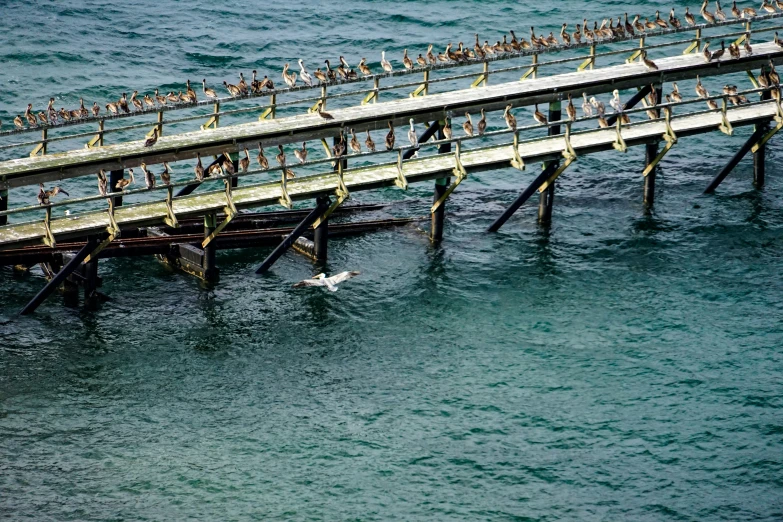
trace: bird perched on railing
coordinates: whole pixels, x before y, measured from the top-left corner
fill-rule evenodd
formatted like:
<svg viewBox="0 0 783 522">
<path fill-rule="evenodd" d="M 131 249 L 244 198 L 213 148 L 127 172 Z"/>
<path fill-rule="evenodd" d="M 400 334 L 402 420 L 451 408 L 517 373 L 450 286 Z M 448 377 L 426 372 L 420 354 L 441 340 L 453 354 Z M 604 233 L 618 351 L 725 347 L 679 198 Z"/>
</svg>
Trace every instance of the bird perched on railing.
<svg viewBox="0 0 783 522">
<path fill-rule="evenodd" d="M 588 100 L 586 93 L 583 92 L 583 101 L 582 105 L 583 113 L 585 117 L 591 117 L 593 114 L 593 107 Z"/>
<path fill-rule="evenodd" d="M 280 143 L 278 146 L 279 152 L 276 156 L 275 158 L 278 163 L 282 168 L 286 168 L 286 155 L 284 151 L 283 147 Z"/>
<path fill-rule="evenodd" d="M 681 28 L 681 24 L 680 20 L 675 17 L 675 13 L 674 8 L 671 8 L 671 10 L 669 14 L 669 23 L 672 27 L 676 29 L 680 29 Z"/>
<path fill-rule="evenodd" d="M 24 115 L 27 120 L 29 125 L 32 126 L 37 126 L 37 121 L 36 117 L 32 113 L 32 104 L 28 104 L 28 105 L 25 111 Z"/>
<path fill-rule="evenodd" d="M 282 72 L 282 76 L 285 82 L 289 87 L 293 88 L 296 84 L 297 75 L 295 72 L 291 73 L 288 73 L 289 67 L 289 63 L 286 63 Z"/>
<path fill-rule="evenodd" d="M 130 111 L 128 104 L 127 95 L 126 93 L 122 93 L 122 97 L 118 100 L 117 105 L 119 109 L 126 113 L 129 113 Z"/>
<path fill-rule="evenodd" d="M 302 59 L 298 59 L 298 63 L 300 67 L 300 77 L 305 85 L 310 86 L 313 84 L 312 80 L 312 76 L 307 72 Z"/>
<path fill-rule="evenodd" d="M 466 135 L 469 136 L 473 136 L 474 127 L 473 126 L 470 114 L 467 111 L 465 114 L 466 120 L 463 124 L 463 129 Z"/>
<path fill-rule="evenodd" d="M 510 130 L 515 131 L 517 126 L 517 122 L 515 116 L 511 113 L 512 105 L 510 104 L 505 107 L 503 115 L 507 125 Z"/>
<path fill-rule="evenodd" d="M 152 136 L 146 139 L 144 145 L 145 147 L 149 147 L 154 146 L 158 139 L 158 127 L 154 127 L 152 131 Z"/>
<path fill-rule="evenodd" d="M 671 99 L 675 102 L 682 102 L 682 98 L 681 93 L 680 93 L 676 82 L 673 82 L 672 86 L 673 88 L 671 95 Z"/>
<path fill-rule="evenodd" d="M 197 152 L 197 162 L 194 168 L 194 172 L 197 180 L 200 181 L 204 180 L 205 173 L 203 165 L 201 160 L 200 153 Z"/>
<path fill-rule="evenodd" d="M 207 98 L 216 99 L 218 98 L 218 96 L 214 90 L 206 86 L 206 79 L 202 79 L 202 89 L 204 93 Z M 156 90 L 156 97 L 157 95 L 157 88 Z M 158 101 L 160 102 L 160 98 Z"/>
<path fill-rule="evenodd" d="M 231 96 L 237 96 L 241 95 L 241 91 L 238 86 L 231 84 L 227 83 L 224 79 L 223 84 L 224 86 Z"/>
<path fill-rule="evenodd" d="M 407 50 L 408 49 L 404 49 L 403 58 L 403 64 L 406 69 L 411 70 L 413 67 L 413 63 L 411 59 L 409 58 Z"/>
<path fill-rule="evenodd" d="M 704 19 L 711 24 L 716 22 L 715 17 L 711 12 L 707 11 L 708 1 L 709 0 L 704 0 L 704 1 L 700 10 L 700 12 Z"/>
<path fill-rule="evenodd" d="M 123 190 L 135 181 L 133 169 L 128 169 L 129 178 L 122 178 L 117 181 L 114 188 L 118 190 Z"/>
<path fill-rule="evenodd" d="M 307 148 L 306 147 L 306 142 L 302 142 L 302 148 L 300 149 L 295 149 L 294 152 L 295 157 L 299 160 L 300 163 L 305 163 L 307 158 L 308 152 Z"/>
<path fill-rule="evenodd" d="M 390 129 L 385 138 L 385 142 L 386 150 L 393 150 L 395 143 L 395 133 L 394 128 L 390 120 L 388 123 L 389 130 Z"/>
<path fill-rule="evenodd" d="M 240 80 L 237 86 L 239 90 L 241 95 L 246 95 L 249 93 L 248 88 L 246 81 L 242 72 L 239 72 L 239 76 Z"/>
<path fill-rule="evenodd" d="M 538 104 L 535 104 L 534 118 L 538 123 L 542 125 L 546 125 L 548 124 L 548 120 L 546 116 L 542 113 L 540 112 L 538 108 Z"/>
<path fill-rule="evenodd" d="M 170 185 L 171 181 L 170 169 L 168 164 L 167 162 L 163 162 L 164 168 L 160 176 L 161 178 L 161 182 L 166 185 Z"/>
<path fill-rule="evenodd" d="M 717 20 L 721 21 L 725 21 L 726 19 L 726 15 L 724 11 L 721 8 L 719 0 L 716 0 L 716 7 L 715 16 Z"/>
<path fill-rule="evenodd" d="M 651 70 L 658 70 L 657 66 L 653 61 L 648 59 L 647 56 L 647 51 L 645 50 L 643 51 L 642 51 L 640 56 L 641 60 L 646 67 Z"/>
<path fill-rule="evenodd" d="M 747 56 L 751 56 L 753 53 L 752 47 L 750 43 L 750 33 L 746 33 L 745 35 L 744 48 Z"/>
<path fill-rule="evenodd" d="M 97 175 L 98 181 L 99 195 L 106 196 L 108 192 L 108 182 L 107 177 L 105 172 L 102 168 Z"/>
<path fill-rule="evenodd" d="M 703 98 L 708 98 L 709 94 L 707 90 L 703 86 L 701 82 L 700 78 L 697 74 L 697 82 L 695 86 L 695 91 L 698 97 Z"/>
<path fill-rule="evenodd" d="M 359 141 L 356 136 L 355 132 L 352 128 L 351 131 L 351 139 L 349 142 L 349 146 L 352 151 L 356 154 L 362 153 L 361 152 L 361 146 Z"/>
<path fill-rule="evenodd" d="M 165 96 L 159 94 L 159 89 L 156 88 L 154 91 L 154 95 L 156 100 L 159 105 L 163 106 L 167 105 L 167 100 Z"/>
<path fill-rule="evenodd" d="M 568 102 L 566 108 L 566 113 L 568 117 L 571 121 L 575 121 L 577 117 L 577 112 L 572 100 L 572 96 L 569 92 L 568 97 Z"/>
<path fill-rule="evenodd" d="M 192 89 L 189 78 L 186 81 L 186 94 L 189 99 L 190 103 L 197 103 L 197 95 L 194 89 Z M 148 96 L 145 96 L 145 101 L 149 106 L 154 104 L 147 102 Z"/>
<path fill-rule="evenodd" d="M 258 142 L 258 149 L 259 151 L 256 159 L 259 165 L 262 170 L 267 170 L 269 167 L 268 160 L 265 156 L 261 142 Z"/>
<path fill-rule="evenodd" d="M 68 196 L 70 194 L 60 187 L 56 186 L 48 190 L 45 191 L 43 183 L 39 183 L 39 192 L 37 196 L 38 201 L 40 205 L 50 205 L 50 198 L 57 196 L 60 192 Z"/>
<path fill-rule="evenodd" d="M 369 152 L 374 152 L 376 151 L 376 147 L 375 143 L 372 139 L 369 128 L 366 132 L 367 136 L 365 142 L 365 144 Z"/>
<path fill-rule="evenodd" d="M 619 94 L 619 90 L 615 89 L 612 94 L 613 96 L 609 103 L 611 107 L 616 111 L 614 112 L 620 112 L 624 109 L 623 104 L 620 98 Z"/>
<path fill-rule="evenodd" d="M 94 102 L 93 106 L 92 107 L 92 113 L 94 117 L 98 117 L 100 112 L 100 108 L 97 102 Z"/>
<path fill-rule="evenodd" d="M 133 105 L 135 108 L 135 110 L 143 110 L 143 105 L 141 101 L 137 99 L 138 93 L 138 91 L 133 91 L 132 95 L 130 100 Z"/>
<path fill-rule="evenodd" d="M 222 167 L 225 173 L 230 176 L 236 173 L 233 161 L 228 151 L 224 151 L 223 156 Z"/>
<path fill-rule="evenodd" d="M 383 69 L 387 72 L 392 72 L 392 66 L 390 62 L 385 58 L 385 51 L 382 51 L 381 55 L 382 57 L 380 62 Z"/>
<path fill-rule="evenodd" d="M 686 6 L 684 16 L 686 21 L 690 26 L 694 26 L 696 24 L 695 17 L 689 12 L 689 8 L 687 7 Z"/>
<path fill-rule="evenodd" d="M 145 167 L 146 165 L 143 161 L 140 166 L 144 175 L 145 179 L 146 188 L 150 189 L 154 188 L 156 183 L 155 177 L 153 172 Z"/>
<path fill-rule="evenodd" d="M 769 13 L 775 13 L 776 11 L 775 7 L 770 3 L 766 0 L 762 0 L 761 9 L 768 12 Z"/>
<path fill-rule="evenodd" d="M 346 151 L 343 133 L 340 133 L 340 139 L 332 148 L 333 153 L 334 157 L 340 157 L 344 155 Z"/>
</svg>

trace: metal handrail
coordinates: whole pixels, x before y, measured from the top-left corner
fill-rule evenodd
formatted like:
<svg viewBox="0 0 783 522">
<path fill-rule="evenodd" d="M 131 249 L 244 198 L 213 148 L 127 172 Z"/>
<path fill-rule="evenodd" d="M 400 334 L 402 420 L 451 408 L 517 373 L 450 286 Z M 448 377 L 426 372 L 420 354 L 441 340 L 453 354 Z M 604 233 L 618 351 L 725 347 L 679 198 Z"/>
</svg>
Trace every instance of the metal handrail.
<svg viewBox="0 0 783 522">
<path fill-rule="evenodd" d="M 588 117 L 551 121 L 546 124 L 538 124 L 519 127 L 515 130 L 507 129 L 487 132 L 482 135 L 456 137 L 440 140 L 430 140 L 415 147 L 411 145 L 385 150 L 331 157 L 308 161 L 302 164 L 286 164 L 287 169 L 335 162 L 347 159 L 358 159 L 385 154 L 399 154 L 411 150 L 417 150 L 423 147 L 439 147 L 446 144 L 459 143 L 498 136 L 518 134 L 525 131 L 545 129 L 596 120 L 601 116 L 597 115 Z M 256 169 L 230 175 L 210 176 L 201 181 L 194 179 L 172 183 L 168 185 L 163 184 L 150 188 L 144 188 L 69 199 L 45 205 L 32 205 L 0 211 L 0 217 L 20 213 L 88 202 L 180 187 L 212 181 L 226 180 L 281 170 L 281 165 L 266 169 Z M 657 109 L 662 109 L 719 100 L 725 101 L 733 95 L 721 94 L 716 96 L 691 98 L 678 102 L 669 102 L 621 111 L 626 114 L 635 114 Z M 671 116 L 670 120 L 703 114 L 720 113 L 722 108 L 690 112 Z M 665 121 L 664 117 L 655 118 L 621 125 L 624 129 L 654 122 Z M 778 87 L 738 90 L 736 95 L 760 94 Z M 540 141 L 541 137 L 519 140 L 516 144 L 522 144 Z M 396 161 L 371 165 L 377 168 L 398 165 Z M 333 174 L 327 171 L 300 178 L 304 179 Z M 763 100 L 758 102 L 750 102 L 742 106 L 762 105 L 771 101 Z M 589 129 L 570 133 L 572 137 L 595 130 Z M 492 145 L 493 148 L 513 144 L 513 142 Z M 177 199 L 193 197 L 189 195 L 172 198 Z M 37 220 L 14 224 L 36 223 Z M 403 159 L 402 164 L 412 159 Z M 258 183 L 247 187 L 263 185 Z M 616 112 L 607 116 L 621 114 Z"/>
<path fill-rule="evenodd" d="M 327 87 L 333 87 L 353 83 L 375 81 L 381 79 L 482 64 L 498 61 L 563 51 L 590 48 L 596 46 L 680 33 L 689 32 L 741 23 L 748 24 L 783 17 L 783 12 L 760 15 L 752 18 L 727 20 L 710 24 L 699 24 L 687 27 L 663 29 L 628 36 L 609 38 L 569 45 L 563 45 L 505 53 L 480 59 L 468 59 L 464 61 L 416 67 L 410 70 L 400 70 L 362 77 L 352 80 L 339 80 L 321 85 L 316 84 L 310 87 L 304 85 L 237 96 L 229 96 L 212 100 L 204 100 L 194 103 L 181 103 L 108 116 L 92 116 L 82 119 L 63 122 L 53 125 L 45 124 L 0 132 L 0 138 L 25 133 L 148 115 L 178 110 L 210 106 L 261 97 L 300 92 Z M 299 104 L 323 99 L 319 96 L 288 102 L 263 105 L 232 111 L 210 113 L 209 117 L 242 112 L 250 112 L 265 108 Z M 366 89 L 351 92 L 327 95 L 326 99 L 398 89 L 422 84 L 424 82 L 415 82 L 392 86 Z M 747 32 L 757 33 L 783 29 L 783 25 L 750 31 L 750 30 L 709 37 L 701 36 L 700 40 L 709 41 L 730 36 L 742 35 Z M 550 61 L 535 64 L 536 68 L 582 60 L 583 56 Z M 591 55 L 592 59 L 636 51 L 641 48 L 636 47 Z M 644 46 L 644 50 L 673 46 L 694 41 L 691 39 Z M 427 84 L 437 83 L 475 76 L 477 74 L 473 73 L 437 79 L 425 80 Z M 0 150 L 43 143 L 46 139 L 2 146 Z M 102 130 L 102 134 L 151 126 L 149 124 Z M 169 124 L 200 119 L 207 115 L 199 115 L 161 123 Z M 95 135 L 95 132 L 56 138 L 57 141 Z M 520 66 L 491 71 L 494 74 L 527 68 L 531 66 Z M 55 141 L 54 137 L 48 141 Z"/>
</svg>

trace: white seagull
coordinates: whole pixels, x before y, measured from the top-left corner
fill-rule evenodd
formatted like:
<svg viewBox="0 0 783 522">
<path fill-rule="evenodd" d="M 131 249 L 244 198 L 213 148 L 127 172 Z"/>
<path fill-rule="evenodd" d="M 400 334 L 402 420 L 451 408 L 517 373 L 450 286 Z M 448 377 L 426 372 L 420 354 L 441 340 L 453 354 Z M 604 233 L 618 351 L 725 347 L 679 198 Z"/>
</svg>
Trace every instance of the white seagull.
<svg viewBox="0 0 783 522">
<path fill-rule="evenodd" d="M 345 271 L 327 278 L 323 272 L 310 279 L 304 280 L 293 285 L 294 288 L 314 286 L 326 286 L 329 291 L 336 292 L 338 288 L 336 285 L 342 282 L 352 278 L 360 274 L 360 271 Z"/>
</svg>

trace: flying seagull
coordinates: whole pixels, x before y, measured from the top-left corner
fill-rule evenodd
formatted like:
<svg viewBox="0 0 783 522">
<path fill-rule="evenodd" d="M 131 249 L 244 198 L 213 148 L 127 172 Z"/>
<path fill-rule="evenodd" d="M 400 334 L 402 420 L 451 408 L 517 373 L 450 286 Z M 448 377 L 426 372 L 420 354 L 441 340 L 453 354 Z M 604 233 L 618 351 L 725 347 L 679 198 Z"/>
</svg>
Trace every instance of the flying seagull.
<svg viewBox="0 0 783 522">
<path fill-rule="evenodd" d="M 326 286 L 328 290 L 333 292 L 337 291 L 337 284 L 352 278 L 360 274 L 358 271 L 345 271 L 327 278 L 323 272 L 310 279 L 304 280 L 293 285 L 293 287 Z"/>
</svg>

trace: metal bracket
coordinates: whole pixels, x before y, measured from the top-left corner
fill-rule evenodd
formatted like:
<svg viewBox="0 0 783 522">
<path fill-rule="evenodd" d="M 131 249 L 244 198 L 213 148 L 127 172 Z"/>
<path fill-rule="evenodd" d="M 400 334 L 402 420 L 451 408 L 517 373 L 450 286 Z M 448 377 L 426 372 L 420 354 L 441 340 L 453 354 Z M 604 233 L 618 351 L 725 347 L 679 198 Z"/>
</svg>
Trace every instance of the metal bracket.
<svg viewBox="0 0 783 522">
<path fill-rule="evenodd" d="M 754 89 L 758 89 L 761 87 L 760 86 L 754 74 L 751 70 L 747 70 L 749 71 L 746 71 L 748 77 Z"/>
<path fill-rule="evenodd" d="M 646 177 L 653 171 L 658 164 L 674 145 L 676 143 L 676 139 L 673 141 L 668 141 L 664 147 L 657 155 L 650 164 L 646 166 L 643 172 L 643 176 Z"/>
<path fill-rule="evenodd" d="M 281 190 L 282 194 L 278 201 L 284 208 L 291 209 L 293 205 L 292 199 L 290 197 L 287 190 L 287 183 L 286 168 L 282 166 L 281 171 Z"/>
<path fill-rule="evenodd" d="M 627 146 L 621 134 L 621 118 L 618 116 L 616 120 L 616 140 L 612 143 L 613 148 L 618 151 L 624 153 L 627 151 Z"/>
<path fill-rule="evenodd" d="M 689 54 L 693 52 L 698 52 L 701 46 L 702 32 L 701 28 L 696 30 L 695 40 L 683 51 L 683 54 Z"/>
<path fill-rule="evenodd" d="M 338 186 L 335 192 L 338 198 L 344 196 L 349 198 L 349 192 L 347 187 L 344 182 L 343 171 L 342 163 L 343 164 L 342 159 L 337 159 L 337 166 Z"/>
<path fill-rule="evenodd" d="M 349 195 L 345 194 L 343 195 L 339 195 L 337 198 L 330 206 L 313 224 L 314 229 L 319 227 L 323 222 L 327 220 L 330 215 L 345 201 L 349 199 Z"/>
<path fill-rule="evenodd" d="M 217 128 L 219 124 L 219 115 L 220 103 L 216 102 L 214 105 L 213 115 L 209 118 L 205 124 L 201 125 L 201 130 L 206 130 L 211 127 L 213 128 Z"/>
<path fill-rule="evenodd" d="M 163 130 L 163 112 L 158 110 L 157 117 L 157 123 L 148 133 L 147 131 L 146 137 L 151 137 L 157 128 L 157 133 L 158 137 L 162 136 Z"/>
<path fill-rule="evenodd" d="M 734 42 L 736 46 L 740 46 L 741 45 L 745 42 L 746 38 L 746 34 L 743 34 Z M 750 34 L 751 30 L 751 21 L 747 21 L 745 25 L 745 30 L 747 34 Z"/>
<path fill-rule="evenodd" d="M 373 90 L 369 92 L 362 101 L 361 104 L 364 105 L 369 103 L 372 101 L 373 103 L 377 102 L 379 91 L 378 93 L 379 85 L 379 78 L 376 76 L 374 80 Z"/>
<path fill-rule="evenodd" d="M 451 184 L 436 202 L 431 206 L 431 213 L 435 213 L 438 209 L 463 180 L 467 178 L 468 174 L 461 161 L 461 141 L 456 141 L 455 160 L 455 168 L 453 169 L 453 173 L 456 177 L 455 182 Z"/>
<path fill-rule="evenodd" d="M 671 114 L 670 110 L 664 111 L 665 115 L 665 125 L 666 129 L 663 135 L 664 140 L 672 144 L 676 143 L 678 139 L 672 127 L 670 122 L 671 118 Z"/>
<path fill-rule="evenodd" d="M 518 150 L 519 142 L 518 135 L 518 131 L 515 131 L 514 133 L 512 149 L 513 159 L 512 157 L 511 163 L 512 167 L 516 168 L 519 170 L 524 171 L 526 168 L 526 166 L 523 159 L 520 155 Z"/>
<path fill-rule="evenodd" d="M 543 193 L 573 162 L 577 159 L 575 155 L 571 157 L 566 157 L 565 161 L 538 189 L 539 193 Z"/>
<path fill-rule="evenodd" d="M 166 224 L 173 228 L 179 228 L 179 224 L 175 214 L 172 207 L 173 191 L 173 187 L 169 185 L 167 196 L 165 202 L 167 210 L 167 217 L 163 220 Z M 226 180 L 229 182 L 226 184 L 230 186 L 230 180 Z M 233 202 L 231 204 L 233 207 Z"/>
<path fill-rule="evenodd" d="M 528 77 L 533 79 L 537 78 L 538 60 L 538 54 L 534 54 L 532 57 L 532 64 L 530 68 L 526 71 L 520 79 L 520 81 L 525 81 Z"/>
<path fill-rule="evenodd" d="M 406 177 L 404 176 L 402 164 L 402 149 L 398 149 L 397 168 L 397 177 L 395 183 L 399 188 L 403 190 L 407 190 L 408 184 Z"/>
<path fill-rule="evenodd" d="M 46 213 L 44 221 L 45 233 L 43 240 L 44 243 L 51 248 L 54 248 L 56 245 L 56 241 L 54 237 L 50 227 L 51 215 L 51 207 L 47 205 L 46 209 Z"/>
<path fill-rule="evenodd" d="M 233 201 L 231 190 L 231 180 L 229 179 L 224 180 L 226 187 L 226 195 L 227 205 L 224 209 L 226 217 L 202 242 L 202 248 L 206 248 L 211 242 L 215 240 L 222 231 L 232 220 L 238 213 L 238 212 Z"/>
<path fill-rule="evenodd" d="M 562 154 L 566 160 L 574 160 L 577 158 L 577 154 L 573 148 L 570 140 L 571 132 L 571 123 L 566 123 L 565 142 L 565 148 L 562 153 Z"/>
<path fill-rule="evenodd" d="M 582 71 L 588 68 L 592 70 L 594 68 L 595 60 L 595 55 L 596 47 L 594 43 L 590 47 L 590 57 L 588 58 L 578 66 L 577 71 Z"/>
<path fill-rule="evenodd" d="M 325 110 L 326 106 L 327 92 L 327 88 L 326 84 L 321 84 L 321 96 L 317 102 L 314 105 L 308 109 L 308 113 L 315 113 L 320 111 L 318 110 Z"/>
<path fill-rule="evenodd" d="M 478 77 L 473 83 L 472 81 L 471 87 L 474 88 L 481 86 L 481 85 L 486 86 L 488 82 L 489 70 L 489 62 L 484 62 L 483 70 L 482 74 L 478 76 Z"/>
<path fill-rule="evenodd" d="M 265 109 L 259 116 L 258 120 L 262 121 L 266 119 L 275 119 L 276 113 L 276 94 L 272 94 L 270 97 L 270 106 Z"/>
<path fill-rule="evenodd" d="M 93 148 L 97 145 L 98 146 L 103 146 L 104 130 L 104 120 L 100 120 L 99 123 L 98 133 L 85 144 L 85 148 L 88 149 Z"/>
<path fill-rule="evenodd" d="M 47 141 L 48 129 L 42 129 L 42 141 L 31 151 L 30 156 L 33 157 L 40 153 L 45 156 L 47 148 Z"/>
<path fill-rule="evenodd" d="M 721 110 L 721 116 L 722 120 L 719 126 L 719 130 L 730 136 L 733 135 L 733 128 L 730 122 L 727 117 L 726 113 L 727 109 L 727 98 L 724 94 L 723 98 Z"/>
<path fill-rule="evenodd" d="M 776 109 L 776 114 L 774 120 L 779 123 L 783 122 L 783 109 L 781 106 L 781 94 L 779 88 L 773 88 L 771 91 L 772 96 L 775 101 Z"/>
<path fill-rule="evenodd" d="M 115 211 L 115 206 L 113 198 L 107 198 L 109 207 L 108 210 L 109 221 L 110 223 L 108 228 L 107 226 L 107 231 L 112 237 L 116 238 L 120 237 L 121 233 L 120 228 L 117 223 L 114 215 Z"/>
<path fill-rule="evenodd" d="M 775 134 L 783 128 L 783 120 L 777 122 L 779 123 L 773 128 L 756 144 L 751 148 L 751 152 L 756 153 L 760 148 L 760 147 L 764 146 L 768 140 L 772 138 Z"/>
<path fill-rule="evenodd" d="M 109 244 L 119 236 L 119 229 L 117 229 L 117 235 L 111 234 L 105 239 L 84 259 L 83 263 L 86 264 L 95 259 L 102 250 L 106 248 Z"/>
<path fill-rule="evenodd" d="M 420 96 L 425 96 L 428 94 L 429 76 L 429 70 L 425 70 L 423 74 L 423 83 L 417 87 L 414 91 L 410 93 L 410 97 L 413 98 Z"/>
<path fill-rule="evenodd" d="M 642 53 L 644 49 L 645 45 L 645 38 L 643 35 L 640 39 L 640 42 L 639 49 L 635 51 L 626 59 L 626 63 L 633 63 Z"/>
</svg>

